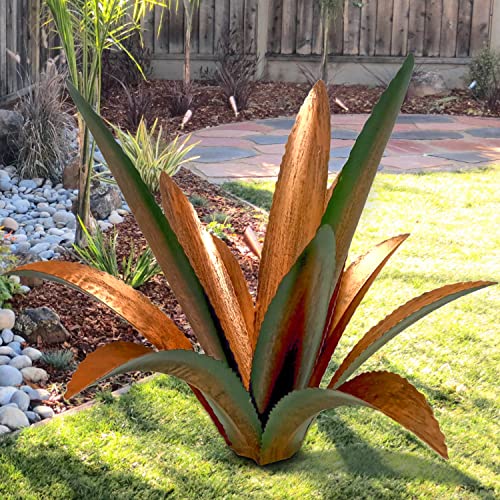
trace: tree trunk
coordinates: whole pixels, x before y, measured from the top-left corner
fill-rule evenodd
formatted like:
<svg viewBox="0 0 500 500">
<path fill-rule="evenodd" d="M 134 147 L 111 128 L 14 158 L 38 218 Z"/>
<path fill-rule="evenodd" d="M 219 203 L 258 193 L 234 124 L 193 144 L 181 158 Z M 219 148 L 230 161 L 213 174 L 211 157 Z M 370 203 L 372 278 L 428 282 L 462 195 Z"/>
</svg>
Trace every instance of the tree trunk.
<svg viewBox="0 0 500 500">
<path fill-rule="evenodd" d="M 193 17 L 194 11 L 194 7 L 191 3 L 191 0 L 184 0 L 184 7 L 186 15 L 186 30 L 185 34 L 184 57 L 184 84 L 186 88 L 191 82 L 191 37 Z"/>
<path fill-rule="evenodd" d="M 331 15 L 329 9 L 325 8 L 323 11 L 323 34 L 322 32 L 323 40 L 323 45 L 321 67 L 321 79 L 328 85 L 328 66 L 329 44 L 329 35 L 330 31 Z"/>
</svg>

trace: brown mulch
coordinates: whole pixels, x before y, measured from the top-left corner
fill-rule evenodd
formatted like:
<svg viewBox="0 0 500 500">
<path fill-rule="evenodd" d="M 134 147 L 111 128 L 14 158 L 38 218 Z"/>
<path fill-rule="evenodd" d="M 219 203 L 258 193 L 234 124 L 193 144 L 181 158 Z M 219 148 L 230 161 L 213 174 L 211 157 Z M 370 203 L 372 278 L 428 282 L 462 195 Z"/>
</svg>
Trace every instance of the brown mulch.
<svg viewBox="0 0 500 500">
<path fill-rule="evenodd" d="M 99 347 L 113 341 L 124 341 L 149 343 L 138 332 L 107 308 L 89 297 L 59 284 L 45 282 L 24 296 L 16 296 L 12 302 L 13 310 L 20 311 L 24 309 L 46 306 L 55 310 L 70 334 L 68 341 L 60 346 L 37 346 L 43 351 L 58 349 L 71 349 L 76 362 L 80 362 L 90 353 Z M 262 237 L 266 216 L 261 212 L 249 208 L 227 194 L 219 188 L 182 169 L 174 178 L 187 196 L 195 194 L 208 200 L 207 206 L 196 209 L 201 220 L 210 213 L 221 212 L 229 216 L 232 230 L 228 230 L 227 243 L 239 261 L 249 285 L 251 292 L 255 294 L 258 270 L 258 261 L 249 251 L 242 239 L 242 234 L 249 225 Z M 145 375 L 141 374 L 123 375 L 84 392 L 69 402 L 62 400 L 65 384 L 69 381 L 72 371 L 61 372 L 46 366 L 42 366 L 50 373 L 49 386 L 52 392 L 51 403 L 55 412 L 61 412 L 71 407 L 79 405 L 92 399 L 98 390 L 115 390 Z M 167 313 L 187 336 L 195 342 L 190 327 L 163 275 L 159 275 L 140 289 L 154 303 Z M 131 241 L 137 247 L 144 247 L 146 242 L 133 216 L 128 216 L 122 224 L 118 226 L 120 257 L 128 254 Z M 75 260 L 69 254 L 67 260 Z"/>
<path fill-rule="evenodd" d="M 297 113 L 309 89 L 308 85 L 282 82 L 255 82 L 248 108 L 236 118 L 220 88 L 212 84 L 204 82 L 195 82 L 193 86 L 194 102 L 192 106 L 193 116 L 183 132 L 189 132 L 228 123 L 293 115 Z M 485 108 L 484 104 L 474 98 L 468 90 L 452 90 L 448 97 L 408 98 L 402 108 L 402 113 L 415 114 L 441 114 L 487 116 L 500 116 Z M 171 117 L 168 104 L 172 94 L 173 81 L 154 80 L 140 83 L 136 89 L 130 89 L 136 96 L 144 92 L 148 96 L 147 103 L 146 117 L 149 123 L 158 118 L 169 138 L 180 132 L 181 117 Z M 359 85 L 330 85 L 329 90 L 332 113 L 370 113 L 384 89 L 383 87 L 370 87 Z M 103 115 L 115 124 L 127 129 L 128 102 L 123 89 L 118 86 L 107 93 L 102 106 Z M 349 111 L 345 111 L 334 101 L 339 98 Z"/>
</svg>

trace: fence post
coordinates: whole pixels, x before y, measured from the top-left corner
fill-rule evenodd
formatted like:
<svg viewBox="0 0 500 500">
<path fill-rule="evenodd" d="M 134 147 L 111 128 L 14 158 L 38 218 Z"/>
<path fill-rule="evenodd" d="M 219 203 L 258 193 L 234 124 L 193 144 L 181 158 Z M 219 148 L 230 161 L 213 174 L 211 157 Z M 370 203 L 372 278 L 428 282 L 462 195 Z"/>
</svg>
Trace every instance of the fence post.
<svg viewBox="0 0 500 500">
<path fill-rule="evenodd" d="M 257 36 L 257 42 L 256 47 L 258 60 L 257 75 L 262 78 L 265 76 L 267 65 L 267 60 L 266 58 L 268 42 L 268 34 L 270 10 L 270 0 L 258 0 Z"/>
<path fill-rule="evenodd" d="M 493 0 L 493 9 L 491 22 L 490 35 L 490 45 L 491 49 L 500 51 L 500 0 Z"/>
</svg>

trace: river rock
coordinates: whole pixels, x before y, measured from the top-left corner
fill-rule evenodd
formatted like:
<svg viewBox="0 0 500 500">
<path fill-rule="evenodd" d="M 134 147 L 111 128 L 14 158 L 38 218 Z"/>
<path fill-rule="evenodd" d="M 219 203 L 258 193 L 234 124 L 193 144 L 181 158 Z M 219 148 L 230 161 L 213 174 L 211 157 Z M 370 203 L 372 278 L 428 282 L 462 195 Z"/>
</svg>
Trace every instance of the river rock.
<svg viewBox="0 0 500 500">
<path fill-rule="evenodd" d="M 0 330 L 4 330 L 6 329 L 11 330 L 14 326 L 16 318 L 14 313 L 12 310 L 8 309 L 1 309 L 0 312 Z"/>
<path fill-rule="evenodd" d="M 26 412 L 29 408 L 30 402 L 30 398 L 25 392 L 18 390 L 12 395 L 11 401 L 9 402 L 14 403 L 17 405 L 17 406 L 21 411 Z"/>
<path fill-rule="evenodd" d="M 51 418 L 54 416 L 54 412 L 51 408 L 47 406 L 41 405 L 42 406 L 37 406 L 32 410 L 36 413 L 43 419 Z"/>
<path fill-rule="evenodd" d="M 22 351 L 22 355 L 24 355 L 30 358 L 33 362 L 37 361 L 43 356 L 42 352 L 37 349 L 31 347 L 27 347 Z"/>
<path fill-rule="evenodd" d="M 104 220 L 115 210 L 122 207 L 122 201 L 119 189 L 110 184 L 101 183 L 96 186 L 93 186 L 91 193 L 90 206 L 92 214 L 97 220 Z"/>
<path fill-rule="evenodd" d="M 32 359 L 25 355 L 20 355 L 15 357 L 10 361 L 9 365 L 14 367 L 18 369 L 19 370 L 32 366 Z"/>
<path fill-rule="evenodd" d="M 43 369 L 35 367 L 28 367 L 21 370 L 22 376 L 26 382 L 31 383 L 37 384 L 42 382 L 46 382 L 48 379 L 48 373 Z"/>
<path fill-rule="evenodd" d="M 10 217 L 5 217 L 2 222 L 2 224 L 7 230 L 15 232 L 19 229 L 19 225 L 17 221 Z"/>
<path fill-rule="evenodd" d="M 61 323 L 59 317 L 51 308 L 44 307 L 33 309 L 26 309 L 19 315 L 15 324 L 14 331 L 26 338 L 29 343 L 36 344 L 39 339 L 45 344 L 49 345 L 61 343 L 65 341 L 70 337 L 69 333 Z"/>
<path fill-rule="evenodd" d="M 18 386 L 22 384 L 23 380 L 23 374 L 17 369 L 11 366 L 7 365 L 2 365 L 0 368 L 0 387 L 14 386 Z M 29 368 L 25 368 L 26 371 Z"/>
<path fill-rule="evenodd" d="M 24 122 L 22 115 L 18 112 L 4 109 L 0 109 L 0 163 L 6 164 L 8 165 L 15 157 L 17 153 L 15 149 L 16 138 L 20 132 Z"/>
<path fill-rule="evenodd" d="M 12 397 L 17 390 L 15 387 L 8 386 L 6 387 L 0 387 L 0 406 L 2 406 L 6 405 L 10 403 Z"/>
<path fill-rule="evenodd" d="M 26 416 L 20 409 L 12 407 L 2 407 L 0 410 L 0 425 L 4 425 L 12 430 L 16 430 L 27 427 L 29 426 L 29 422 Z"/>
</svg>

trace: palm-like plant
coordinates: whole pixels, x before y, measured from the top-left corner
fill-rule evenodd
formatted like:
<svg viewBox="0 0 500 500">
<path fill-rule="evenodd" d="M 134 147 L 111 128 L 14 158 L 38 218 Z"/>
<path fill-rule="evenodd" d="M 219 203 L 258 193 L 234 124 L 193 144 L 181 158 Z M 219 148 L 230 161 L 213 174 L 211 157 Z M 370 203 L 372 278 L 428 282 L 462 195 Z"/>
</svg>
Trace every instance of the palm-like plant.
<svg viewBox="0 0 500 500">
<path fill-rule="evenodd" d="M 445 441 L 426 399 L 407 380 L 389 372 L 368 372 L 351 378 L 355 371 L 390 339 L 428 313 L 461 296 L 487 286 L 489 282 L 456 283 L 430 292 L 403 305 L 366 333 L 347 356 L 325 388 L 319 388 L 330 359 L 354 311 L 387 261 L 408 235 L 388 239 L 344 269 L 349 247 L 382 155 L 402 103 L 412 71 L 413 60 L 410 56 L 375 108 L 335 185 L 326 190 L 330 142 L 330 118 L 326 88 L 320 81 L 312 90 L 299 114 L 283 158 L 262 253 L 256 306 L 251 297 L 240 268 L 225 243 L 204 231 L 188 200 L 167 174 L 161 177 L 163 213 L 134 167 L 100 119 L 73 88 L 72 95 L 107 160 L 196 335 L 205 354 L 194 353 L 191 344 L 168 317 L 137 292 L 103 273 L 77 264 L 57 262 L 38 263 L 19 268 L 16 273 L 62 281 L 101 300 L 139 330 L 159 351 L 136 344 L 117 342 L 98 349 L 81 364 L 67 387 L 67 398 L 103 378 L 130 371 L 155 371 L 177 376 L 189 384 L 230 447 L 241 456 L 249 457 L 262 465 L 289 458 L 299 450 L 311 422 L 320 411 L 345 405 L 364 406 L 379 410 L 410 430 L 443 457 L 448 456 Z"/>
</svg>

